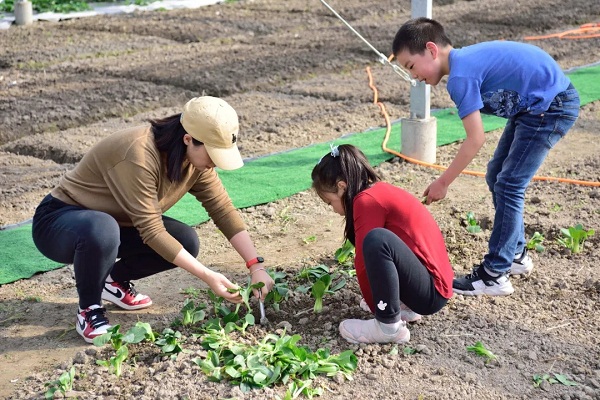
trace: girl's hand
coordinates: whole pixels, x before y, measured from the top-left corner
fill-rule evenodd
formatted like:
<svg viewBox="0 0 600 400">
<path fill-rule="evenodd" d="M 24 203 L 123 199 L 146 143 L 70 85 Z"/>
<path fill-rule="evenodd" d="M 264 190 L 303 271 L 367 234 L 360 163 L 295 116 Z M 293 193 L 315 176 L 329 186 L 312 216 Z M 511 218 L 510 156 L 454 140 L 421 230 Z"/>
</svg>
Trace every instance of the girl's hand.
<svg viewBox="0 0 600 400">
<path fill-rule="evenodd" d="M 239 285 L 234 284 L 230 281 L 223 275 L 220 273 L 215 272 L 211 270 L 207 270 L 206 282 L 210 287 L 213 292 L 218 296 L 222 297 L 230 302 L 235 303 L 241 303 L 243 300 L 238 290 L 234 293 L 229 292 L 228 289 L 232 289 L 236 290 L 239 289 Z"/>
<path fill-rule="evenodd" d="M 265 267 L 260 267 L 251 271 L 251 285 L 262 281 L 265 285 L 261 288 L 260 293 L 257 289 L 253 289 L 253 293 L 256 298 L 262 298 L 263 301 L 274 285 L 274 281 L 264 268 Z"/>
</svg>

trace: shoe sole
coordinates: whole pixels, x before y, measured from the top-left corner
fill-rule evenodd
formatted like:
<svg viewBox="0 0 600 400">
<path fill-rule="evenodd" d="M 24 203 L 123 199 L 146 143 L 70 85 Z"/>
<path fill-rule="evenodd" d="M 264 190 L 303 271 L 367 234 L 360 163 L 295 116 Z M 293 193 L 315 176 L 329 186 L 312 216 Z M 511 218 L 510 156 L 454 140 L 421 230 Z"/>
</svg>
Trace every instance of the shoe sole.
<svg viewBox="0 0 600 400">
<path fill-rule="evenodd" d="M 470 296 L 486 295 L 491 296 L 505 296 L 510 295 L 514 292 L 514 288 L 511 284 L 510 288 L 506 288 L 501 290 L 497 289 L 493 289 L 485 288 L 488 290 L 467 290 L 453 289 L 453 293 Z"/>
<path fill-rule="evenodd" d="M 148 303 L 139 304 L 134 306 L 132 306 L 126 305 L 119 300 L 121 299 L 117 299 L 113 296 L 105 291 L 103 291 L 101 298 L 125 310 L 131 311 L 134 310 L 138 310 L 143 309 L 149 307 L 153 304 L 151 299 Z"/>
<path fill-rule="evenodd" d="M 406 335 L 402 337 L 392 341 L 380 342 L 377 341 L 371 342 L 372 341 L 366 342 L 359 341 L 351 337 L 350 333 L 345 329 L 342 326 L 340 329 L 340 333 L 343 338 L 347 341 L 354 344 L 362 344 L 360 343 L 368 344 L 381 343 L 379 344 L 392 343 L 400 344 L 409 342 L 410 338 L 410 332 L 407 328 L 406 331 Z"/>
<path fill-rule="evenodd" d="M 510 274 L 512 276 L 519 275 L 523 275 L 527 276 L 530 275 L 533 269 L 533 264 L 531 267 L 523 266 L 516 267 L 511 267 Z"/>
<path fill-rule="evenodd" d="M 402 315 L 402 312 L 401 315 L 401 320 L 408 323 L 414 323 L 420 321 L 422 318 L 422 316 L 418 314 L 414 316 L 409 317 L 405 315 Z"/>
<path fill-rule="evenodd" d="M 93 339 L 96 337 L 101 335 L 98 335 L 92 338 L 86 337 L 83 333 L 79 328 L 78 324 L 76 324 L 76 331 L 84 340 L 86 342 L 90 344 L 93 344 Z"/>
</svg>

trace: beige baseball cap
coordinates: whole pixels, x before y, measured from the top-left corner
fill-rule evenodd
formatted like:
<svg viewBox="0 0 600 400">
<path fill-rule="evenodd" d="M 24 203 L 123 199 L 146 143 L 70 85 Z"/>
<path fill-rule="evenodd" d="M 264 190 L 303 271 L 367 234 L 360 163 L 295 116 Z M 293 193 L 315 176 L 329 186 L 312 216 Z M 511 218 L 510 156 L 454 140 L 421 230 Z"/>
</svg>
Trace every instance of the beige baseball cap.
<svg viewBox="0 0 600 400">
<path fill-rule="evenodd" d="M 192 98 L 184 106 L 181 116 L 181 123 L 188 134 L 198 141 L 203 142 L 209 155 L 216 166 L 224 170 L 234 170 L 243 166 L 243 160 L 236 143 L 239 129 L 239 122 L 237 113 L 227 102 L 219 98 L 208 96 Z"/>
</svg>

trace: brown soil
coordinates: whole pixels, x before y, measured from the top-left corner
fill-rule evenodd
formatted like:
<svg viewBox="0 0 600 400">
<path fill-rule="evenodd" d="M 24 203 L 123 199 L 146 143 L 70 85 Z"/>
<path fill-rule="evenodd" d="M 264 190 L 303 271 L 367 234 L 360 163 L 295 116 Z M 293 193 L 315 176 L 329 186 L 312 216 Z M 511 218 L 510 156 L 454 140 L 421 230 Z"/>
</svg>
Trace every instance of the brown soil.
<svg viewBox="0 0 600 400">
<path fill-rule="evenodd" d="M 30 219 L 37 204 L 89 147 L 116 129 L 153 117 L 175 113 L 188 98 L 203 94 L 225 97 L 240 113 L 243 134 L 240 143 L 244 156 L 253 157 L 328 140 L 384 123 L 366 81 L 365 67 L 371 65 L 383 101 L 394 119 L 408 116 L 408 86 L 389 69 L 377 63 L 375 55 L 316 0 L 248 0 L 189 10 L 98 17 L 54 23 L 42 23 L 1 31 L 0 66 L 0 226 Z M 313 307 L 310 297 L 296 292 L 278 311 L 267 309 L 270 327 L 251 327 L 248 332 L 256 337 L 283 327 L 302 336 L 301 343 L 313 349 L 328 347 L 334 352 L 355 348 L 360 363 L 353 380 L 319 378 L 316 384 L 325 388 L 322 398 L 418 399 L 600 399 L 600 267 L 600 234 L 592 237 L 581 254 L 571 254 L 556 242 L 562 228 L 580 223 L 589 229 L 600 229 L 600 192 L 598 188 L 558 183 L 533 182 L 527 194 L 525 216 L 527 235 L 540 231 L 545 237 L 546 252 L 533 254 L 535 269 L 529 277 L 512 280 L 517 292 L 501 298 L 454 296 L 444 310 L 411 326 L 411 348 L 420 350 L 415 354 L 393 354 L 391 345 L 350 346 L 337 334 L 337 323 L 348 317 L 370 318 L 359 309 L 360 291 L 351 278 L 345 288 L 325 300 L 326 311 L 319 315 L 304 311 Z M 285 386 L 245 393 L 227 383 L 211 383 L 191 361 L 201 347 L 190 340 L 183 346 L 193 351 L 172 361 L 158 357 L 158 349 L 137 349 L 137 365 L 127 364 L 120 379 L 94 363 L 109 353 L 84 344 L 73 327 L 77 298 L 70 266 L 0 287 L 0 398 L 43 398 L 44 386 L 74 364 L 78 375 L 74 388 L 79 398 L 201 399 L 224 398 L 252 399 L 284 397 Z M 270 266 L 286 272 L 292 288 L 298 283 L 295 276 L 303 266 L 335 265 L 333 254 L 341 244 L 343 221 L 309 190 L 272 203 L 241 210 L 259 250 Z M 476 1 L 434 0 L 434 17 L 443 22 L 457 47 L 492 39 L 523 40 L 523 36 L 564 31 L 600 19 L 600 2 L 586 0 Z M 457 276 L 466 272 L 484 256 L 494 210 L 483 179 L 465 176 L 453 183 L 446 200 L 428 207 L 442 228 Z M 600 152 L 598 148 L 600 125 L 600 102 L 585 106 L 573 131 L 554 149 L 539 174 L 600 182 Z M 127 313 L 108 305 L 110 321 L 127 329 L 139 320 L 148 322 L 159 332 L 177 318 L 188 288 L 203 288 L 204 284 L 181 270 L 137 281 L 137 288 L 154 298 L 153 308 Z M 348 0 L 331 4 L 378 49 L 387 53 L 398 26 L 410 16 L 410 2 Z M 202 247 L 200 260 L 239 282 L 247 280 L 242 262 L 211 222 L 197 227 Z M 600 40 L 553 40 L 536 41 L 566 69 L 597 61 Z M 385 179 L 419 196 L 439 172 L 396 160 L 377 167 Z M 469 168 L 483 171 L 501 132 L 490 132 L 485 148 Z M 544 382 L 539 388 L 533 385 L 534 374 L 562 374 L 577 383 L 576 387 Z M 489 363 L 465 349 L 479 340 L 498 357 Z M 432 108 L 452 106 L 442 84 L 432 90 Z M 473 236 L 465 230 L 464 217 L 471 210 L 479 220 L 484 232 Z M 458 144 L 438 148 L 438 163 L 448 165 L 457 150 Z"/>
</svg>

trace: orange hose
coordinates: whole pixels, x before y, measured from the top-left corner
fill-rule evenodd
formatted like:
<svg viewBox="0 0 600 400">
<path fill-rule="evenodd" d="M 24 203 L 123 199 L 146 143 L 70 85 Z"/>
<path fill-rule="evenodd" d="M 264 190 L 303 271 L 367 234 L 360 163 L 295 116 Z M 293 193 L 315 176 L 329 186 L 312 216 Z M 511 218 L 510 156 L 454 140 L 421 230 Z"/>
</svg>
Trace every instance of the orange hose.
<svg viewBox="0 0 600 400">
<path fill-rule="evenodd" d="M 446 170 L 447 167 L 435 164 L 424 162 L 404 155 L 387 147 L 387 143 L 391 132 L 391 122 L 389 116 L 383 103 L 379 102 L 378 97 L 378 91 L 373 82 L 373 79 L 370 67 L 366 67 L 369 81 L 369 86 L 372 90 L 374 94 L 374 98 L 373 103 L 379 106 L 386 123 L 386 131 L 384 139 L 382 143 L 382 148 L 384 151 L 399 157 L 407 161 L 415 164 L 440 170 Z M 566 178 L 562 178 L 541 176 L 534 176 L 531 180 L 546 181 L 554 181 L 581 185 L 585 186 L 600 187 L 600 182 L 583 181 Z M 460 173 L 462 174 L 483 177 L 485 177 L 485 173 L 476 171 L 464 170 Z"/>
<path fill-rule="evenodd" d="M 532 36 L 524 37 L 524 40 L 538 40 L 550 38 L 569 39 L 586 39 L 600 37 L 600 23 L 589 23 L 582 25 L 578 28 L 557 33 L 537 36 Z"/>
</svg>

